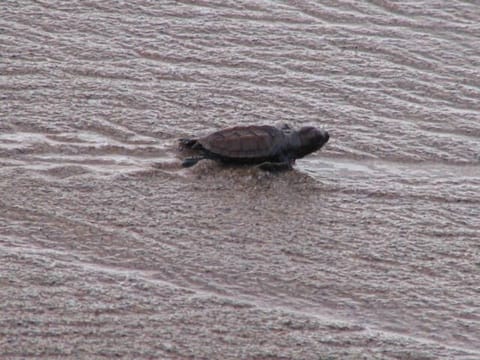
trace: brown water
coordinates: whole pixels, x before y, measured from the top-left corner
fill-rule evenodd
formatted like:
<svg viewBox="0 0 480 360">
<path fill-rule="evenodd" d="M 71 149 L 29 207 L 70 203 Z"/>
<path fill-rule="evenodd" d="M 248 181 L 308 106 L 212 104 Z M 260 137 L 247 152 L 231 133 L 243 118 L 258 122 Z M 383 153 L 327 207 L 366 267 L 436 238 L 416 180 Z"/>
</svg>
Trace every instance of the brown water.
<svg viewBox="0 0 480 360">
<path fill-rule="evenodd" d="M 0 358 L 50 358 L 359 359 L 480 359 L 480 3 L 473 1 L 175 1 L 129 1 L 3 1 L 0 10 Z M 322 151 L 298 162 L 294 171 L 273 175 L 251 168 L 223 168 L 207 160 L 190 169 L 181 169 L 175 139 L 240 124 L 316 125 L 328 129 L 332 138 Z"/>
</svg>

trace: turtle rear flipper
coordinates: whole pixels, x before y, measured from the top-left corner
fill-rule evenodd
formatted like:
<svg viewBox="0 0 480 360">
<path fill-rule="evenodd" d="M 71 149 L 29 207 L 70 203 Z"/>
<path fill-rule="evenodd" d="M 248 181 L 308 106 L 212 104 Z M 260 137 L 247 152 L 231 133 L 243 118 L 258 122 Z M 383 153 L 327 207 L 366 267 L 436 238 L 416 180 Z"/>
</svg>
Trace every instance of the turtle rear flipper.
<svg viewBox="0 0 480 360">
<path fill-rule="evenodd" d="M 183 148 L 194 149 L 194 148 L 198 143 L 197 139 L 183 138 L 181 139 L 179 139 L 179 144 L 180 148 Z"/>
</svg>

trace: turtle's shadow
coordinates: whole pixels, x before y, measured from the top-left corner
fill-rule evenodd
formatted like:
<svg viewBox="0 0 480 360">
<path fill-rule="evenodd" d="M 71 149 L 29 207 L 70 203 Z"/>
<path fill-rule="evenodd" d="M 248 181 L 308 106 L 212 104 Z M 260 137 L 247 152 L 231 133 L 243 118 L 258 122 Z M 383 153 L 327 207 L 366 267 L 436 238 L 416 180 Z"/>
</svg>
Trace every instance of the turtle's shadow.
<svg viewBox="0 0 480 360">
<path fill-rule="evenodd" d="M 190 178 L 194 182 L 200 182 L 203 186 L 208 187 L 212 186 L 219 189 L 245 191 L 245 194 L 254 194 L 257 192 L 266 192 L 276 196 L 280 194 L 293 192 L 300 193 L 316 190 L 320 185 L 317 179 L 311 175 L 295 168 L 291 170 L 279 171 L 266 171 L 254 166 L 242 165 L 228 165 L 206 160 L 192 168 L 186 169 Z"/>
</svg>

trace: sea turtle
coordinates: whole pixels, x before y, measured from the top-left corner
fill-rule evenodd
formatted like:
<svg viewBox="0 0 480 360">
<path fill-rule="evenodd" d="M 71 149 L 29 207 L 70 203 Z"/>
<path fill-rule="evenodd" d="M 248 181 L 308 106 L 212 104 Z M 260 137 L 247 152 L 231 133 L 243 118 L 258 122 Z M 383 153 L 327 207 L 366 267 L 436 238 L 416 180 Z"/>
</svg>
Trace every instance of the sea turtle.
<svg viewBox="0 0 480 360">
<path fill-rule="evenodd" d="M 295 131 L 287 125 L 280 127 L 264 126 L 237 126 L 221 130 L 197 139 L 193 138 L 180 139 L 180 148 L 188 148 L 199 154 L 194 157 L 186 158 L 182 164 L 185 168 L 192 166 L 202 159 L 211 159 L 227 164 L 245 164 L 258 165 L 261 169 L 270 171 L 291 169 L 296 159 L 301 158 L 321 148 L 329 139 L 328 132 L 311 126 L 307 126 Z"/>
</svg>

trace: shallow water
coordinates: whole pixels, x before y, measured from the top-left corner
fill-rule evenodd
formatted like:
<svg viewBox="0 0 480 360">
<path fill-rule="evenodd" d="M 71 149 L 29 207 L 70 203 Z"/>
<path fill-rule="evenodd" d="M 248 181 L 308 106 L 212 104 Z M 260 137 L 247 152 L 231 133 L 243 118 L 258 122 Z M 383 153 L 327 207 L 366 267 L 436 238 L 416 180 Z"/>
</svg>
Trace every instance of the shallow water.
<svg viewBox="0 0 480 360">
<path fill-rule="evenodd" d="M 416 1 L 397 3 L 373 1 L 296 1 L 175 1 L 95 2 L 4 1 L 0 21 L 0 275 L 0 353 L 2 358 L 102 357 L 151 358 L 266 359 L 361 358 L 397 359 L 480 358 L 480 13 L 480 6 L 474 2 Z M 298 161 L 294 171 L 274 175 L 251 168 L 224 168 L 206 160 L 189 169 L 181 168 L 175 139 L 241 124 L 280 124 L 286 122 L 294 126 L 313 125 L 328 129 L 331 141 L 318 153 Z"/>
</svg>

